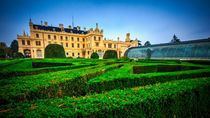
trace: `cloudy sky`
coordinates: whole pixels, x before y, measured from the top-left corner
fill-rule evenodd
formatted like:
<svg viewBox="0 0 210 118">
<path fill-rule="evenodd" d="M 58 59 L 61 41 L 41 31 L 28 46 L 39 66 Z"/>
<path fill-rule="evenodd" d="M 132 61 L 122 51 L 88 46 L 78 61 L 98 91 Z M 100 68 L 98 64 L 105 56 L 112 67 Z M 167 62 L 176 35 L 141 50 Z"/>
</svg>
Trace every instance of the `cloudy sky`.
<svg viewBox="0 0 210 118">
<path fill-rule="evenodd" d="M 11 41 L 17 39 L 17 34 L 23 34 L 23 31 L 29 32 L 29 18 L 31 18 L 34 24 L 41 24 L 41 19 L 43 22 L 47 21 L 49 25 L 57 26 L 62 23 L 64 27 L 68 27 L 68 25 L 72 25 L 72 16 L 74 16 L 74 26 L 79 26 L 83 29 L 85 26 L 88 29 L 95 28 L 95 24 L 98 23 L 100 28 L 104 29 L 104 37 L 110 39 L 117 40 L 118 35 L 120 38 L 120 40 L 124 41 L 127 33 L 129 32 L 131 35 L 131 39 L 138 38 L 143 43 L 148 40 L 153 44 L 161 43 L 165 43 L 169 42 L 172 38 L 175 33 L 182 41 L 186 40 L 190 40 L 201 39 L 210 37 L 210 0 L 1 0 L 0 3 L 0 41 L 5 42 L 10 46 Z"/>
</svg>

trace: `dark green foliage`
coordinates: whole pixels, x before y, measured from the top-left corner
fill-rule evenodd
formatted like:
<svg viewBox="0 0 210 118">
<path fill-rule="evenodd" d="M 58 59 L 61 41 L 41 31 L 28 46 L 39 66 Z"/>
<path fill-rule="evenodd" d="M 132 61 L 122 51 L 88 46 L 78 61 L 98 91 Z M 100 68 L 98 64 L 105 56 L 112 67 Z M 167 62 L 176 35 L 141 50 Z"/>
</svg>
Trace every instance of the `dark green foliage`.
<svg viewBox="0 0 210 118">
<path fill-rule="evenodd" d="M 172 38 L 171 43 L 177 43 L 181 42 L 180 39 L 179 40 L 175 34 L 174 33 L 173 40 Z"/>
<path fill-rule="evenodd" d="M 94 59 L 98 59 L 99 57 L 99 55 L 95 52 L 91 54 L 91 58 Z"/>
<path fill-rule="evenodd" d="M 45 58 L 66 58 L 65 53 L 63 46 L 56 44 L 49 44 L 45 49 Z"/>
<path fill-rule="evenodd" d="M 73 57 L 69 56 L 71 57 L 66 57 L 69 59 L 73 59 Z"/>
<path fill-rule="evenodd" d="M 6 49 L 0 46 L 0 58 L 5 58 L 6 56 Z"/>
<path fill-rule="evenodd" d="M 104 55 L 103 58 L 104 59 L 113 59 L 117 58 L 117 52 L 114 50 L 107 50 Z"/>
<path fill-rule="evenodd" d="M 56 63 L 42 62 L 32 62 L 32 67 L 34 68 L 38 68 L 49 67 L 62 66 L 69 66 L 73 64 L 71 63 Z"/>
<path fill-rule="evenodd" d="M 18 41 L 17 40 L 13 40 L 10 46 L 10 47 L 12 51 L 12 53 L 17 52 L 18 52 Z"/>
<path fill-rule="evenodd" d="M 24 55 L 20 52 L 13 52 L 13 58 L 24 58 Z"/>
<path fill-rule="evenodd" d="M 145 46 L 150 46 L 151 45 L 150 41 L 146 41 L 144 45 Z"/>
<path fill-rule="evenodd" d="M 162 72 L 170 72 L 179 71 L 192 70 L 199 69 L 203 69 L 205 68 L 190 66 L 174 65 L 156 65 L 152 66 L 133 66 L 133 73 L 137 74 L 146 73 Z"/>
</svg>

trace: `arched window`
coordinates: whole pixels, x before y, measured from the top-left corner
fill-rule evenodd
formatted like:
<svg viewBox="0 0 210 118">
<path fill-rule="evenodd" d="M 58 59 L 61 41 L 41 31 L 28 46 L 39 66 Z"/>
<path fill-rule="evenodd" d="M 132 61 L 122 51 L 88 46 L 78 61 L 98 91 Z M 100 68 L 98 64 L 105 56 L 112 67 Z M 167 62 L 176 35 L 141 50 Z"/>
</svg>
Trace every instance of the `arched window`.
<svg viewBox="0 0 210 118">
<path fill-rule="evenodd" d="M 56 35 L 54 35 L 54 39 L 56 39 Z"/>
<path fill-rule="evenodd" d="M 42 57 L 42 55 L 41 50 L 37 50 L 37 57 Z"/>
</svg>

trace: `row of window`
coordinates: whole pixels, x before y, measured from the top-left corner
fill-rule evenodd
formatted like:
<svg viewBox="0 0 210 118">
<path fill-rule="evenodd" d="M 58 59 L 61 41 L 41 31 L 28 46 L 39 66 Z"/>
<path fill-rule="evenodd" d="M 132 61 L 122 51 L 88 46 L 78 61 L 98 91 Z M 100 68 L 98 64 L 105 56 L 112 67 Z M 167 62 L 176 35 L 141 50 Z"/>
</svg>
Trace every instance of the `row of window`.
<svg viewBox="0 0 210 118">
<path fill-rule="evenodd" d="M 108 44 L 108 48 L 112 48 L 112 44 Z M 100 46 L 99 45 L 98 41 L 96 44 L 96 47 Z M 116 48 L 116 44 L 114 44 L 114 48 Z M 104 44 L 104 47 L 106 47 L 106 44 Z"/>
<path fill-rule="evenodd" d="M 40 41 L 36 41 L 36 45 L 39 46 L 41 45 L 41 42 Z M 22 45 L 26 45 L 25 40 L 22 40 Z M 28 39 L 27 41 L 27 45 L 30 45 L 30 41 Z"/>
<path fill-rule="evenodd" d="M 63 36 L 60 36 L 60 39 L 63 40 L 64 39 Z M 39 38 L 39 34 L 36 34 L 36 38 Z M 48 35 L 48 39 L 51 39 L 51 35 Z M 58 36 L 54 35 L 54 39 L 57 39 L 57 37 Z M 71 40 L 74 41 L 74 37 L 71 37 Z M 85 38 L 83 38 L 82 40 L 84 43 L 85 39 Z M 66 40 L 68 40 L 68 37 L 65 37 Z M 79 41 L 79 38 L 77 38 L 77 41 Z"/>
<path fill-rule="evenodd" d="M 22 45 L 25 45 L 25 40 L 22 40 Z M 30 41 L 28 39 L 27 41 L 27 45 L 30 45 Z"/>
</svg>

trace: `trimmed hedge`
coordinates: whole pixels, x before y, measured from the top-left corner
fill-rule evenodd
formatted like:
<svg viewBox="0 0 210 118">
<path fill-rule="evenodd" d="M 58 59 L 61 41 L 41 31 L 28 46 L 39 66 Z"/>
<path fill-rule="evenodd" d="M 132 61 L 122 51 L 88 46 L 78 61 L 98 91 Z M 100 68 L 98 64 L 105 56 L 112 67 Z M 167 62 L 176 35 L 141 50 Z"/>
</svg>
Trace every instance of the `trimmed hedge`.
<svg viewBox="0 0 210 118">
<path fill-rule="evenodd" d="M 56 63 L 42 62 L 32 62 L 32 67 L 35 68 L 49 67 L 62 66 L 69 66 L 73 64 L 71 63 Z"/>
<path fill-rule="evenodd" d="M 99 55 L 95 52 L 91 54 L 91 58 L 94 59 L 99 59 Z"/>
<path fill-rule="evenodd" d="M 45 49 L 45 56 L 43 57 L 48 58 L 66 58 L 65 51 L 63 47 L 64 46 L 62 46 L 58 44 L 51 44 L 47 45 L 47 47 Z"/>
<path fill-rule="evenodd" d="M 104 55 L 103 58 L 104 59 L 112 59 L 119 58 L 117 56 L 117 52 L 114 50 L 107 50 Z"/>
<path fill-rule="evenodd" d="M 57 99 L 42 99 L 34 101 L 23 103 L 12 103 L 8 105 L 1 106 L 1 111 L 3 111 L 0 115 L 2 117 L 21 117 L 19 116 L 28 117 L 86 117 L 149 117 L 175 117 L 179 118 L 194 117 L 209 117 L 209 109 L 210 101 L 209 103 L 210 95 L 210 78 L 196 78 L 198 79 L 181 80 L 177 81 L 173 81 L 161 84 L 150 85 L 143 87 L 130 88 L 123 90 L 115 90 L 101 94 L 97 94 L 84 96 L 76 98 L 74 97 L 68 97 Z"/>
<path fill-rule="evenodd" d="M 2 79 L 4 79 L 12 77 L 16 77 L 30 75 L 42 74 L 43 73 L 53 72 L 65 70 L 72 69 L 82 68 L 83 67 L 94 66 L 97 64 L 81 64 L 79 65 L 66 66 L 56 67 L 51 67 L 39 68 L 38 70 L 38 68 L 35 70 L 30 70 L 18 71 L 12 72 L 14 71 L 9 72 L 11 71 L 7 72 L 0 72 L 0 79 L 1 77 L 0 81 Z"/>
<path fill-rule="evenodd" d="M 94 78 L 87 82 L 87 84 L 89 88 L 88 89 L 94 92 L 96 92 L 100 93 L 104 91 L 107 91 L 115 89 L 119 89 L 130 88 L 138 86 L 144 86 L 150 84 L 154 84 L 160 82 L 165 82 L 174 80 L 178 80 L 190 78 L 203 77 L 209 77 L 210 75 L 210 70 L 208 69 L 193 70 L 187 71 L 168 72 L 160 73 L 156 73 L 140 74 L 136 74 L 128 73 L 129 71 L 131 72 L 132 71 L 131 68 L 127 67 L 125 67 L 112 72 L 108 72 L 101 76 Z M 120 74 L 116 74 L 117 71 Z"/>
<path fill-rule="evenodd" d="M 89 80 L 91 78 L 98 76 L 103 73 L 107 71 L 115 68 L 119 68 L 121 65 L 117 64 L 115 65 L 105 66 L 99 65 L 101 66 L 94 66 L 90 67 L 71 70 L 68 70 L 50 73 L 30 76 L 19 77 L 13 78 L 9 78 L 12 84 L 6 85 L 4 84 L 8 82 L 8 80 L 6 79 L 0 80 L 1 85 L 0 94 L 0 101 L 3 101 L 6 103 L 14 101 L 18 102 L 20 101 L 37 99 L 38 98 L 53 98 L 65 96 L 76 96 L 85 95 L 87 91 L 85 82 Z M 18 86 L 13 86 L 16 85 Z"/>
</svg>

